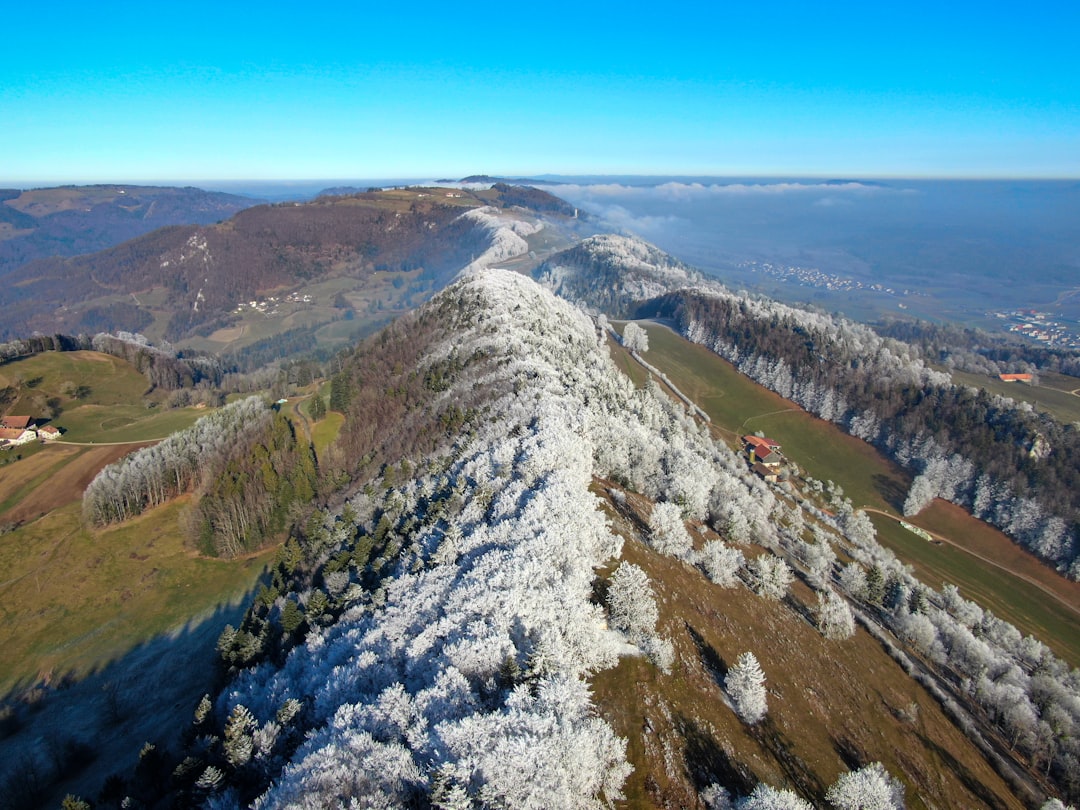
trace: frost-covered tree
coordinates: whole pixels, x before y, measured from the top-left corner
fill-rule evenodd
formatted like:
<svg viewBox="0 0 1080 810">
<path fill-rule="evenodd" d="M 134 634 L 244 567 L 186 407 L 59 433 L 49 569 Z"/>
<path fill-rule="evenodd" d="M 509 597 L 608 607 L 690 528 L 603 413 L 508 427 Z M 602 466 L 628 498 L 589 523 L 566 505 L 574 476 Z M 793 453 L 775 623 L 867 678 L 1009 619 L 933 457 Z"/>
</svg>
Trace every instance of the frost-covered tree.
<svg viewBox="0 0 1080 810">
<path fill-rule="evenodd" d="M 792 791 L 777 789 L 764 784 L 759 784 L 750 795 L 739 800 L 735 806 L 738 810 L 813 810 L 813 806 Z"/>
<path fill-rule="evenodd" d="M 788 547 L 805 566 L 808 581 L 814 588 L 822 588 L 829 582 L 836 559 L 836 555 L 831 546 L 826 533 L 820 526 L 814 526 L 814 531 L 816 542 L 808 543 L 798 539 L 787 541 Z"/>
<path fill-rule="evenodd" d="M 715 583 L 726 588 L 734 587 L 738 582 L 738 572 L 744 563 L 744 556 L 742 552 L 718 540 L 714 540 L 705 544 L 701 551 L 700 561 L 710 579 Z"/>
<path fill-rule="evenodd" d="M 889 774 L 880 762 L 875 762 L 862 768 L 842 775 L 829 789 L 826 794 L 826 800 L 838 810 L 904 810 L 904 784 Z"/>
<path fill-rule="evenodd" d="M 853 597 L 860 599 L 865 598 L 867 587 L 867 579 L 865 570 L 858 562 L 852 561 L 841 568 L 839 579 L 841 588 L 844 592 Z"/>
<path fill-rule="evenodd" d="M 648 340 L 648 333 L 634 322 L 630 322 L 625 325 L 622 340 L 623 344 L 628 350 L 643 353 L 647 352 L 649 347 Z"/>
<path fill-rule="evenodd" d="M 681 558 L 688 556 L 692 551 L 692 541 L 683 521 L 681 509 L 676 503 L 664 502 L 654 505 L 649 521 L 651 545 L 660 553 Z"/>
<path fill-rule="evenodd" d="M 758 594 L 770 599 L 780 600 L 785 596 L 794 577 L 790 567 L 778 556 L 766 553 L 759 556 L 750 562 L 748 568 L 753 579 L 755 590 Z"/>
<path fill-rule="evenodd" d="M 638 566 L 628 562 L 622 562 L 610 578 L 607 599 L 612 624 L 618 629 L 627 634 L 636 644 L 654 635 L 659 615 L 655 595 L 646 573 Z"/>
<path fill-rule="evenodd" d="M 708 785 L 699 795 L 707 810 L 732 810 L 734 805 L 729 791 L 715 782 Z"/>
<path fill-rule="evenodd" d="M 829 588 L 817 593 L 817 618 L 819 630 L 828 639 L 845 639 L 851 637 L 855 631 L 855 622 L 851 611 L 846 601 Z"/>
<path fill-rule="evenodd" d="M 247 763 L 253 755 L 254 747 L 252 735 L 256 726 L 256 722 L 250 711 L 243 704 L 238 704 L 234 708 L 225 726 L 224 737 L 224 749 L 226 758 L 233 767 L 239 767 Z"/>
<path fill-rule="evenodd" d="M 734 665 L 729 668 L 725 680 L 725 689 L 737 714 L 747 724 L 754 725 L 764 718 L 767 712 L 767 694 L 765 684 L 765 677 L 758 661 L 752 652 L 747 651 L 739 655 Z"/>
</svg>

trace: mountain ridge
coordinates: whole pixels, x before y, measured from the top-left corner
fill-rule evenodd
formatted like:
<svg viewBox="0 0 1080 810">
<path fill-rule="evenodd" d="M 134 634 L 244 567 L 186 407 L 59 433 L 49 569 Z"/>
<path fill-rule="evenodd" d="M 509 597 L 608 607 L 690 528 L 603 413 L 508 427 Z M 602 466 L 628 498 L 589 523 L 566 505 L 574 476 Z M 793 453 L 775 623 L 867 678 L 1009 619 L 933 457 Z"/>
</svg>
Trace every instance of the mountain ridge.
<svg viewBox="0 0 1080 810">
<path fill-rule="evenodd" d="M 524 204 L 522 217 L 541 210 L 544 216 L 565 216 L 565 206 L 544 192 L 507 187 L 483 192 L 419 189 L 365 192 L 341 197 L 324 197 L 311 202 L 253 206 L 218 224 L 173 226 L 149 233 L 101 252 L 68 258 L 39 259 L 8 273 L 6 285 L 0 286 L 0 336 L 21 337 L 37 331 L 70 333 L 123 330 L 137 332 L 156 322 L 162 337 L 175 341 L 198 332 L 205 334 L 232 323 L 237 305 L 277 290 L 290 290 L 317 280 L 344 275 L 364 279 L 382 271 L 395 273 L 423 271 L 410 282 L 415 289 L 431 291 L 442 287 L 455 272 L 486 251 L 493 232 L 486 222 L 460 216 L 468 210 L 490 206 L 509 212 Z M 155 289 L 163 293 L 156 305 L 142 304 L 140 296 Z"/>
<path fill-rule="evenodd" d="M 258 204 L 257 200 L 241 196 L 189 187 L 145 186 L 121 184 L 0 190 L 0 278 L 31 261 L 52 256 L 68 257 L 108 248 L 156 229 L 171 225 L 208 224 L 225 219 L 243 209 Z"/>
</svg>

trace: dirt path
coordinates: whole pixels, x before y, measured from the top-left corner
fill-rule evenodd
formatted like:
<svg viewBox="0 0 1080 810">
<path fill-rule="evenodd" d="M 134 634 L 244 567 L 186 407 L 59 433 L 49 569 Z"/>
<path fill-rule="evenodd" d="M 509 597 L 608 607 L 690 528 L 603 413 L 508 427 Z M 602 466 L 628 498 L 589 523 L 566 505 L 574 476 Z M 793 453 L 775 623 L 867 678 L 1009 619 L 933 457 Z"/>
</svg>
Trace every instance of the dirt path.
<svg viewBox="0 0 1080 810">
<path fill-rule="evenodd" d="M 134 445 L 149 445 L 161 442 L 167 437 L 124 441 L 108 442 L 76 442 L 59 439 L 50 441 L 50 444 L 74 446 L 95 447 L 121 446 Z"/>
<path fill-rule="evenodd" d="M 1035 587 L 1043 593 L 1078 616 L 1080 616 L 1080 608 L 1046 586 L 1038 580 L 999 563 L 992 558 L 966 547 L 944 535 L 919 527 L 930 535 L 933 539 L 949 545 L 979 560 Z M 868 506 L 858 507 L 868 513 L 874 513 L 898 522 L 902 519 L 892 513 Z"/>
<path fill-rule="evenodd" d="M 747 423 L 752 420 L 787 413 L 799 413 L 805 411 L 799 407 L 793 407 L 755 415 L 746 418 L 740 427 L 745 428 Z"/>
<path fill-rule="evenodd" d="M 292 413 L 299 421 L 308 441 L 312 441 L 312 435 L 313 427 L 308 418 L 301 410 L 300 405 L 312 397 L 310 395 L 305 395 L 301 397 L 295 397 L 288 400 Z"/>
</svg>

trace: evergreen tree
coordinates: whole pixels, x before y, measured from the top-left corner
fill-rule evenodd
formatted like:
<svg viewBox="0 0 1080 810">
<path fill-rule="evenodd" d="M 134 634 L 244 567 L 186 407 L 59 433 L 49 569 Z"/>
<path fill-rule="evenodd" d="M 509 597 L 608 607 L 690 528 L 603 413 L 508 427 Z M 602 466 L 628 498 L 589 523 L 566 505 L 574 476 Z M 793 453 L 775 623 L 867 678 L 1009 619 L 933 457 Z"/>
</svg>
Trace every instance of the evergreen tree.
<svg viewBox="0 0 1080 810">
<path fill-rule="evenodd" d="M 767 712 L 767 695 L 765 685 L 765 678 L 758 661 L 752 652 L 747 651 L 740 655 L 733 666 L 728 670 L 725 680 L 725 688 L 734 706 L 736 712 L 743 721 L 750 725 L 754 725 L 764 718 Z"/>
</svg>

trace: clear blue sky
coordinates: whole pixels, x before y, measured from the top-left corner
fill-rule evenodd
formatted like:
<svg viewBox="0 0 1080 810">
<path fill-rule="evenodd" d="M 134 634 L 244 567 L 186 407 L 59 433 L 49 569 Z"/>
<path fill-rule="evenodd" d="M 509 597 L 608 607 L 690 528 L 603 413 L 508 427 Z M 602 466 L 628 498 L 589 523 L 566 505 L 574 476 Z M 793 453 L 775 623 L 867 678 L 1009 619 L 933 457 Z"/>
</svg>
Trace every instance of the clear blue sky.
<svg viewBox="0 0 1080 810">
<path fill-rule="evenodd" d="M 0 182 L 417 177 L 553 173 L 1080 177 L 1080 3 L 920 3 L 805 3 L 508 3 L 294 2 L 76 2 L 5 3 L 0 61 Z"/>
</svg>

